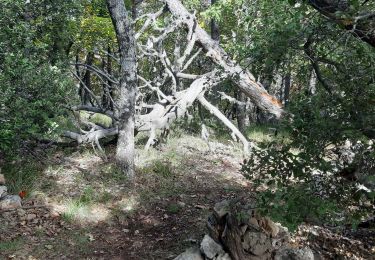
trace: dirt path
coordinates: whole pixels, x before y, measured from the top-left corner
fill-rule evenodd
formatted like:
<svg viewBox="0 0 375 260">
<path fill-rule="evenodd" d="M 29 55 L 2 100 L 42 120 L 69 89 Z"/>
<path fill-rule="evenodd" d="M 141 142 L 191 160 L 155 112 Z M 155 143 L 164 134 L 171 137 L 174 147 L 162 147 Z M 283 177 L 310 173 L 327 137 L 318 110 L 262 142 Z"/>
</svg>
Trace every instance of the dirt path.
<svg viewBox="0 0 375 260">
<path fill-rule="evenodd" d="M 46 169 L 30 197 L 23 202 L 24 206 L 45 205 L 45 208 L 32 208 L 4 213 L 0 216 L 1 225 L 0 232 L 0 254 L 1 258 L 27 259 L 171 259 L 193 243 L 200 241 L 205 231 L 205 220 L 215 202 L 228 198 L 250 195 L 249 185 L 239 172 L 241 157 L 235 147 L 216 144 L 216 153 L 209 153 L 206 144 L 199 139 L 190 137 L 173 140 L 167 145 L 147 153 L 140 151 L 137 158 L 139 169 L 134 189 L 128 187 L 127 182 L 116 170 L 112 163 L 103 161 L 96 155 L 86 152 L 77 152 L 67 156 L 58 153 L 53 156 L 55 163 Z"/>
<path fill-rule="evenodd" d="M 48 160 L 52 162 L 44 171 L 36 182 L 30 196 L 22 202 L 27 209 L 0 213 L 0 259 L 172 259 L 186 249 L 201 240 L 205 232 L 206 219 L 215 203 L 224 199 L 242 197 L 248 201 L 252 201 L 251 185 L 239 172 L 242 159 L 238 148 L 217 143 L 213 144 L 216 153 L 209 152 L 207 145 L 198 138 L 183 137 L 169 141 L 159 149 L 146 152 L 139 150 L 137 157 L 138 172 L 134 187 L 129 187 L 126 179 L 119 173 L 111 162 L 111 158 L 106 162 L 93 153 L 86 150 L 65 155 L 61 152 L 53 154 Z M 295 236 L 295 243 L 308 245 L 321 252 L 328 259 L 370 259 L 375 251 L 374 241 L 366 237 L 375 234 L 368 231 L 357 238 L 353 232 L 346 237 L 335 234 L 326 229 L 306 227 Z"/>
</svg>

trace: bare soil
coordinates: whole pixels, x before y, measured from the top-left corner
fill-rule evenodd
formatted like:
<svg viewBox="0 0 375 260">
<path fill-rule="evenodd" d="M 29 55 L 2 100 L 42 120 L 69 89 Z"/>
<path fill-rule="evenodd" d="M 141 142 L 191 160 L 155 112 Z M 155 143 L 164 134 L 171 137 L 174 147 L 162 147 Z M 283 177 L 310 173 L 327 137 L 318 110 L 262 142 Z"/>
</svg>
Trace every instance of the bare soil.
<svg viewBox="0 0 375 260">
<path fill-rule="evenodd" d="M 24 209 L 4 212 L 0 212 L 0 259 L 172 259 L 189 247 L 200 242 L 205 232 L 205 222 L 215 203 L 224 199 L 240 197 L 248 201 L 254 201 L 251 185 L 240 173 L 241 156 L 237 147 L 217 143 L 213 145 L 216 153 L 209 151 L 207 145 L 197 138 L 182 137 L 149 152 L 139 150 L 137 161 L 139 168 L 134 185 L 130 185 L 126 178 L 118 174 L 113 166 L 109 148 L 107 162 L 91 152 L 79 151 L 66 155 L 62 152 L 53 153 L 48 159 L 51 163 L 45 170 L 29 195 L 23 202 Z M 335 233 L 330 230 L 319 227 L 312 227 L 302 226 L 294 238 L 295 245 L 307 244 L 317 251 L 326 259 L 371 259 L 375 252 L 374 231 L 368 230 Z"/>
</svg>

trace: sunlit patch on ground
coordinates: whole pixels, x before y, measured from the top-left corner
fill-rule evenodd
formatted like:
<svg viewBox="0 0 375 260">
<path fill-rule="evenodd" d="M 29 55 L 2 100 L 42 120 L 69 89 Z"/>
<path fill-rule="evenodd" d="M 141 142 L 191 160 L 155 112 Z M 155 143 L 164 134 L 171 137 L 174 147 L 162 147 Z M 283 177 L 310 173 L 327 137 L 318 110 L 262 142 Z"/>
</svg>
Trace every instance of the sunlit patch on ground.
<svg viewBox="0 0 375 260">
<path fill-rule="evenodd" d="M 131 197 L 127 197 L 122 199 L 116 203 L 116 207 L 122 211 L 126 213 L 127 213 L 131 212 L 135 210 L 139 204 L 139 197 L 134 195 L 129 196 Z"/>
</svg>

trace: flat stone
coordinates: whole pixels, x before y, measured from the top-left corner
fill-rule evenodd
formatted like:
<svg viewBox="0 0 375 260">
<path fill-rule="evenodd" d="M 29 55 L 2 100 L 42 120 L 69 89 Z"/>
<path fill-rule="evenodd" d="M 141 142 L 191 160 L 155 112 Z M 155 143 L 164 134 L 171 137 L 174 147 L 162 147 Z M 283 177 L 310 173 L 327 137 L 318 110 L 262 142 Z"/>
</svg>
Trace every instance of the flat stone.
<svg viewBox="0 0 375 260">
<path fill-rule="evenodd" d="M 186 250 L 186 251 L 179 255 L 175 258 L 173 259 L 176 260 L 204 260 L 204 259 L 198 247 L 193 247 Z"/>
<path fill-rule="evenodd" d="M 21 200 L 21 198 L 17 195 L 8 195 L 1 199 L 0 201 L 0 209 L 3 210 L 9 209 L 18 208 L 22 207 Z"/>
<path fill-rule="evenodd" d="M 5 178 L 3 174 L 0 174 L 0 185 L 4 185 L 6 181 L 5 182 Z"/>
<path fill-rule="evenodd" d="M 7 187 L 5 186 L 0 186 L 0 199 L 6 196 L 7 194 Z"/>
<path fill-rule="evenodd" d="M 200 248 L 201 252 L 209 259 L 213 259 L 218 256 L 221 255 L 225 254 L 225 252 L 220 244 L 216 243 L 209 235 L 205 235 L 201 243 Z"/>
</svg>

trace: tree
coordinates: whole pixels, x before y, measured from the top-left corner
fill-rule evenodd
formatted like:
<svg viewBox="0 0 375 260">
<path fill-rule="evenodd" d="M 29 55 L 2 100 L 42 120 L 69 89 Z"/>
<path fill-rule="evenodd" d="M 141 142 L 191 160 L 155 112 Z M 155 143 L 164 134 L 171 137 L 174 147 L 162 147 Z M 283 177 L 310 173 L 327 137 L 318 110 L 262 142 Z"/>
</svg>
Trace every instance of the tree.
<svg viewBox="0 0 375 260">
<path fill-rule="evenodd" d="M 0 35 L 0 150 L 8 155 L 19 155 L 19 148 L 24 145 L 26 141 L 37 140 L 53 136 L 59 127 L 58 117 L 64 113 L 63 105 L 67 103 L 66 96 L 73 96 L 74 86 L 66 69 L 67 59 L 71 41 L 75 33 L 77 18 L 80 14 L 81 6 L 76 1 L 70 0 L 58 5 L 49 5 L 48 1 L 40 0 L 27 3 L 28 1 L 17 0 L 13 1 L 6 0 L 0 2 L 0 25 L 2 29 Z M 74 98 L 69 98 L 67 102 L 74 101 Z"/>
<path fill-rule="evenodd" d="M 134 157 L 135 153 L 134 148 L 135 105 L 137 89 L 136 46 L 134 34 L 131 19 L 127 11 L 123 0 L 107 0 L 107 5 L 116 33 L 120 55 L 120 79 L 116 101 L 114 105 L 115 109 L 115 115 L 118 119 L 117 125 L 118 133 L 118 139 L 116 151 L 116 160 L 117 164 L 121 169 L 129 178 L 133 178 L 135 173 Z"/>
<path fill-rule="evenodd" d="M 375 47 L 375 5 L 373 1 L 361 1 L 357 0 L 353 1 L 341 0 L 308 0 L 309 4 L 329 19 L 333 21 L 358 38 L 374 47 Z"/>
<path fill-rule="evenodd" d="M 374 68 L 374 51 L 367 41 L 361 41 L 334 23 L 329 22 L 309 6 L 294 3 L 289 7 L 284 7 L 289 12 L 277 13 L 271 18 L 277 21 L 289 13 L 295 19 L 284 25 L 268 27 L 264 30 L 264 35 L 289 27 L 293 36 L 281 45 L 287 55 L 292 50 L 294 56 L 279 56 L 288 59 L 292 80 L 287 110 L 291 116 L 279 124 L 279 133 L 287 133 L 273 142 L 264 142 L 259 144 L 260 150 L 253 150 L 251 157 L 245 162 L 243 170 L 247 176 L 266 189 L 259 193 L 259 206 L 264 212 L 294 228 L 303 221 L 328 222 L 335 224 L 356 224 L 374 211 L 375 181 L 375 154 L 373 146 L 374 132 L 374 76 L 371 72 Z M 371 13 L 369 4 L 362 12 Z M 331 3 L 346 2 L 352 3 L 357 1 L 330 1 Z M 264 44 L 262 51 L 268 50 Z M 340 12 L 332 11 L 336 16 Z M 270 62 L 277 63 L 277 58 Z M 313 1 L 317 4 L 324 1 Z M 334 5 L 329 8 L 339 8 Z M 276 49 L 270 53 L 276 54 Z M 255 42 L 262 42 L 261 38 Z"/>
<path fill-rule="evenodd" d="M 149 147 L 154 141 L 157 129 L 167 129 L 177 119 L 186 115 L 195 101 L 200 102 L 208 111 L 214 115 L 243 143 L 246 152 L 249 144 L 243 135 L 227 117 L 204 97 L 213 87 L 225 80 L 232 80 L 238 88 L 251 98 L 253 102 L 264 110 L 278 118 L 282 116 L 283 110 L 279 101 L 272 96 L 257 82 L 252 74 L 233 60 L 229 56 L 220 46 L 218 42 L 213 40 L 207 32 L 199 25 L 196 16 L 190 13 L 179 1 L 162 1 L 166 5 L 159 6 L 159 11 L 152 13 L 146 13 L 140 16 L 135 22 L 140 25 L 135 35 L 137 41 L 139 70 L 143 74 L 138 76 L 138 80 L 144 85 L 140 86 L 142 93 L 137 96 L 135 126 L 138 131 L 150 131 L 150 136 L 145 148 Z M 99 144 L 99 139 L 108 136 L 117 134 L 115 126 L 106 129 L 101 126 L 92 126 L 92 124 L 85 124 L 89 128 L 79 133 L 66 132 L 65 136 L 75 139 L 80 143 L 94 143 Z M 116 125 L 121 119 L 116 115 L 104 109 L 99 103 L 97 107 L 77 106 L 75 110 L 84 110 L 104 114 L 110 116 Z M 113 84 L 120 85 L 120 80 L 104 71 L 99 71 L 97 67 L 86 66 L 98 75 L 113 79 Z M 205 73 L 195 67 L 197 59 L 201 62 L 212 63 L 213 66 L 205 66 Z M 178 40 L 184 34 L 186 38 L 185 46 Z M 114 98 L 120 102 L 119 94 L 114 93 Z M 206 52 L 207 56 L 199 55 L 202 51 Z"/>
</svg>

